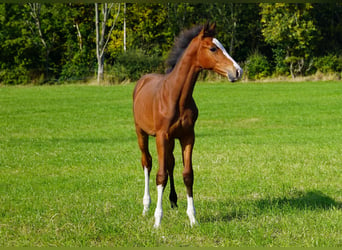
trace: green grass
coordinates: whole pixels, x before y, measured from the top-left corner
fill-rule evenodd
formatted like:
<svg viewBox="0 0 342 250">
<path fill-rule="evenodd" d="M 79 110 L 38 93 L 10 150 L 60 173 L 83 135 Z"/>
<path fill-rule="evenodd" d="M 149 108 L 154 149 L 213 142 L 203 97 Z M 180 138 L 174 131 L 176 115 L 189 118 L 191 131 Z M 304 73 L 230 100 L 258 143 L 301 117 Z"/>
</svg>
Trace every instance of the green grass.
<svg viewBox="0 0 342 250">
<path fill-rule="evenodd" d="M 133 123 L 131 95 L 134 85 L 105 87 L 84 86 L 0 87 L 0 246 L 342 246 L 342 82 L 302 82 L 298 83 L 262 83 L 257 84 L 197 83 L 194 95 L 200 111 L 196 129 L 196 141 L 193 160 L 195 174 L 194 195 L 197 216 L 200 226 L 190 228 L 186 212 L 186 195 L 181 175 L 182 171 L 180 151 L 178 142 L 175 151 L 176 162 L 175 179 L 179 200 L 179 209 L 170 209 L 168 198 L 169 190 L 168 186 L 164 196 L 164 216 L 160 230 L 153 229 L 153 216 L 156 199 L 154 180 L 157 165 L 154 138 L 150 141 L 154 167 L 152 171 L 151 186 L 152 205 L 148 217 L 142 217 L 143 176 Z"/>
</svg>

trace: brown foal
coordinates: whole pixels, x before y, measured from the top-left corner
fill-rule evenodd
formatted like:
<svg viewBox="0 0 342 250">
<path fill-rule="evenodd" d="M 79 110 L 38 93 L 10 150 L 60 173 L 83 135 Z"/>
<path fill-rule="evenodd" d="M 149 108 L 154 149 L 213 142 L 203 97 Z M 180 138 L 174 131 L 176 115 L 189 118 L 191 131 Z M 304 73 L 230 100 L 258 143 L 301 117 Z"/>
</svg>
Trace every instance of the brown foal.
<svg viewBox="0 0 342 250">
<path fill-rule="evenodd" d="M 182 150 L 183 163 L 184 167 L 183 178 L 187 193 L 187 214 L 190 220 L 190 226 L 196 224 L 193 196 L 193 187 L 194 177 L 192 165 L 192 153 L 195 140 L 194 126 L 198 116 L 198 110 L 192 95 L 197 78 L 201 70 L 205 69 L 214 71 L 228 78 L 232 82 L 242 77 L 242 69 L 229 55 L 220 42 L 215 37 L 215 24 L 198 26 L 183 32 L 177 40 L 168 60 L 170 67 L 169 74 L 145 74 L 137 83 L 133 95 L 133 109 L 138 142 L 142 155 L 141 161 L 145 176 L 145 191 L 143 201 L 144 208 L 143 215 L 147 212 L 151 202 L 149 191 L 149 179 L 152 166 L 152 159 L 148 147 L 148 136 L 155 136 L 158 156 L 159 167 L 156 178 L 158 197 L 155 213 L 155 227 L 159 227 L 163 215 L 162 204 L 163 192 L 169 177 L 171 190 L 169 198 L 172 207 L 177 206 L 177 195 L 175 190 L 173 173 L 175 162 L 173 154 L 175 139 L 179 139 Z"/>
</svg>

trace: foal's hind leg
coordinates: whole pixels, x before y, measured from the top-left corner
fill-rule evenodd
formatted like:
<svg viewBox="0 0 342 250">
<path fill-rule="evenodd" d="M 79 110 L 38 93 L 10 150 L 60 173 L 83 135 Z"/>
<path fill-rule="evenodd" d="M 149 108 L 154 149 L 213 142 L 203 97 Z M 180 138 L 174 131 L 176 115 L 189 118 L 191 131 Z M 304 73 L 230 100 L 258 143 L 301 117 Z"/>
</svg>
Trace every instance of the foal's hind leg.
<svg viewBox="0 0 342 250">
<path fill-rule="evenodd" d="M 149 182 L 150 174 L 152 166 L 152 158 L 149 152 L 148 147 L 148 136 L 145 132 L 140 129 L 136 129 L 138 139 L 138 143 L 142 154 L 141 161 L 144 172 L 145 180 L 145 186 L 143 200 L 144 209 L 143 210 L 143 215 L 144 215 L 148 212 L 151 201 L 149 190 Z"/>
<path fill-rule="evenodd" d="M 168 172 L 170 179 L 170 194 L 169 198 L 171 205 L 172 209 L 173 208 L 177 207 L 177 195 L 175 190 L 174 179 L 173 173 L 175 164 L 175 159 L 173 154 L 174 146 L 174 140 L 171 139 L 170 142 L 169 152 L 168 159 Z"/>
</svg>

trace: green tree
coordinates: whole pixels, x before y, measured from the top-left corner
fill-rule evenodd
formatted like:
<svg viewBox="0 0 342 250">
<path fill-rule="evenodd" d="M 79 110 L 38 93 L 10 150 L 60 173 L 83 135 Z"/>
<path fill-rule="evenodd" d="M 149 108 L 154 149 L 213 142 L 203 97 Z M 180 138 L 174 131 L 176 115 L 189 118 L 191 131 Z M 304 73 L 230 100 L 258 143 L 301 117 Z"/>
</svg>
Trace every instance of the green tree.
<svg viewBox="0 0 342 250">
<path fill-rule="evenodd" d="M 167 11 L 166 4 L 139 4 L 135 3 L 127 5 L 127 41 L 129 49 L 138 50 L 143 50 L 146 54 L 161 55 L 169 48 L 171 40 L 171 35 L 169 32 L 167 24 Z"/>
<path fill-rule="evenodd" d="M 307 3 L 305 4 L 297 4 L 277 3 L 275 4 L 261 3 L 261 21 L 263 25 L 262 33 L 267 43 L 274 47 L 277 55 L 276 59 L 277 66 L 284 65 L 284 62 L 288 64 L 289 70 L 293 79 L 297 73 L 302 74 L 304 73 L 304 68 L 305 62 L 312 56 L 313 42 L 317 37 L 317 30 L 311 15 L 312 4 Z"/>
<path fill-rule="evenodd" d="M 330 53 L 337 54 L 342 54 L 342 2 L 337 3 L 317 3 L 313 4 L 313 11 L 312 9 L 314 19 L 316 22 L 316 26 L 320 34 L 320 38 L 317 42 L 315 53 L 319 56 L 325 56 Z"/>
<path fill-rule="evenodd" d="M 261 31 L 261 24 L 259 16 L 260 8 L 258 4 L 232 3 L 216 3 L 212 4 L 206 4 L 203 6 L 206 14 L 208 12 L 208 20 L 216 21 L 218 33 L 217 37 L 225 46 L 228 52 L 238 61 L 245 61 L 249 54 L 250 54 L 257 50 L 263 53 L 266 47 Z"/>
<path fill-rule="evenodd" d="M 31 79 L 31 76 L 35 75 L 36 68 L 40 63 L 39 57 L 36 56 L 37 52 L 39 48 L 32 38 L 30 27 L 24 19 L 30 18 L 26 14 L 24 10 L 25 9 L 24 5 L 14 4 L 2 4 L 0 7 L 0 70 L 0 82 L 8 84 L 18 84 L 29 83 Z"/>
<path fill-rule="evenodd" d="M 24 4 L 24 19 L 31 31 L 31 39 L 39 48 L 36 53 L 40 60 L 39 70 L 44 74 L 44 79 L 47 81 L 55 81 L 59 76 L 60 71 L 62 67 L 61 63 L 65 49 L 65 44 L 67 40 L 69 23 L 68 24 L 67 11 L 67 6 L 63 4 L 52 4 L 32 3 Z"/>
<path fill-rule="evenodd" d="M 325 67 L 330 58 L 335 58 L 330 70 L 340 69 L 340 61 L 342 50 L 342 3 L 289 4 L 283 3 L 272 4 L 212 3 L 165 3 L 155 4 L 127 3 L 126 14 L 123 16 L 118 9 L 119 4 L 98 4 L 98 25 L 94 26 L 94 4 L 70 3 L 23 3 L 13 4 L 1 3 L 0 8 L 0 83 L 13 84 L 38 83 L 38 84 L 81 79 L 91 76 L 96 72 L 110 71 L 117 64 L 111 75 L 120 74 L 123 79 L 135 79 L 143 72 L 150 72 L 149 67 L 154 71 L 163 71 L 162 63 L 180 31 L 193 25 L 213 21 L 217 23 L 217 37 L 238 62 L 252 63 L 247 60 L 257 51 L 270 68 L 267 68 L 267 75 L 275 68 L 278 74 L 289 74 L 293 77 L 299 74 L 309 74 L 320 68 Z M 128 53 L 124 54 L 124 16 L 126 25 L 127 40 L 126 44 Z M 135 67 L 126 68 L 126 72 L 121 70 L 124 64 L 135 64 Z M 140 62 L 147 62 L 146 57 L 152 60 L 140 67 Z M 105 22 L 104 13 L 109 13 Z M 106 59 L 106 69 L 102 67 Z M 97 61 L 102 65 L 99 70 Z M 134 72 L 134 76 L 125 76 Z M 96 43 L 96 33 L 99 37 Z M 110 14 L 106 9 L 111 9 Z"/>
<path fill-rule="evenodd" d="M 95 31 L 94 20 L 94 6 L 89 4 L 64 4 L 64 24 L 62 28 L 62 33 L 65 34 L 65 40 L 63 47 L 61 61 L 62 67 L 58 81 L 75 80 L 85 79 L 94 76 L 95 67 L 96 65 L 95 50 L 94 35 Z"/>
</svg>

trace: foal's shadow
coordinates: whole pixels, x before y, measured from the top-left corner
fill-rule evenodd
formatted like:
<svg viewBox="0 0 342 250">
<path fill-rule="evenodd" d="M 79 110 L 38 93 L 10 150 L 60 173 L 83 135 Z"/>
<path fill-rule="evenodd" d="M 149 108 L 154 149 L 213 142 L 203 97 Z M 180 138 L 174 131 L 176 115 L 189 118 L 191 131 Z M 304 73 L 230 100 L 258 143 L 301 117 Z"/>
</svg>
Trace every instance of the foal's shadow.
<svg viewBox="0 0 342 250">
<path fill-rule="evenodd" d="M 218 211 L 210 216 L 204 216 L 198 219 L 203 223 L 207 223 L 215 221 L 228 222 L 234 220 L 242 220 L 250 216 L 257 216 L 261 214 L 268 213 L 269 211 L 280 210 L 285 211 L 289 209 L 292 210 L 321 210 L 338 209 L 342 209 L 342 203 L 337 201 L 320 191 L 315 190 L 304 192 L 298 191 L 294 194 L 292 194 L 282 197 L 261 199 L 257 200 L 248 200 L 236 202 L 232 205 L 232 201 L 216 201 L 220 204 L 217 205 L 220 211 Z"/>
<path fill-rule="evenodd" d="M 281 198 L 269 199 L 264 199 L 257 201 L 257 205 L 260 210 L 266 210 L 270 208 L 278 208 L 291 207 L 296 209 L 309 210 L 313 210 L 322 209 L 326 210 L 330 209 L 334 207 L 338 209 L 342 209 L 342 203 L 336 201 L 332 198 L 320 191 L 315 190 L 315 191 L 302 192 L 298 192 L 290 198 L 285 197 Z"/>
</svg>

